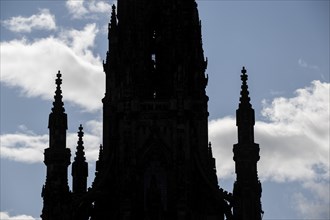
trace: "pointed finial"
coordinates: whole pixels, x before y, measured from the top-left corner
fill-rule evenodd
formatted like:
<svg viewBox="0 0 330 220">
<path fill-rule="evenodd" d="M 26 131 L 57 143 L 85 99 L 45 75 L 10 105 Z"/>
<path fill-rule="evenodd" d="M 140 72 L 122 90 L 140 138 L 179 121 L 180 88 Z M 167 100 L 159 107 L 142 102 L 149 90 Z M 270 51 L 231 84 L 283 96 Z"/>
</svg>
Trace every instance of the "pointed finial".
<svg viewBox="0 0 330 220">
<path fill-rule="evenodd" d="M 240 101 L 240 105 L 249 105 L 247 106 L 251 107 L 249 94 L 248 87 L 247 83 L 248 75 L 246 74 L 247 72 L 244 66 L 243 67 L 241 71 L 242 75 L 241 76 L 242 83 L 241 90 L 240 95 L 241 93 Z"/>
<path fill-rule="evenodd" d="M 213 143 L 209 142 L 208 147 L 208 152 L 210 157 L 212 158 L 213 157 L 212 150 L 212 144 Z"/>
<path fill-rule="evenodd" d="M 85 152 L 84 154 L 83 138 L 84 134 L 82 125 L 80 123 L 78 134 L 78 138 L 76 155 L 75 159 L 76 161 L 78 160 L 85 161 L 85 156 L 84 158 Z"/>
<path fill-rule="evenodd" d="M 101 143 L 99 150 L 99 155 L 98 160 L 101 160 L 103 155 L 103 147 Z"/>
<path fill-rule="evenodd" d="M 54 99 L 52 111 L 54 113 L 63 113 L 65 112 L 63 100 L 62 102 L 63 95 L 62 97 L 62 92 L 61 87 L 62 81 L 61 77 L 62 75 L 59 70 L 56 76 L 58 76 L 57 77 L 55 81 L 57 86 L 56 85 L 56 89 Z"/>
<path fill-rule="evenodd" d="M 246 74 L 247 71 L 246 70 L 244 66 L 243 66 L 241 71 L 242 75 L 241 74 L 241 79 L 244 85 L 245 84 L 246 84 L 248 77 Z"/>
<path fill-rule="evenodd" d="M 111 27 L 113 27 L 117 25 L 116 11 L 116 7 L 114 3 L 112 6 L 111 21 L 110 20 Z"/>
<path fill-rule="evenodd" d="M 102 169 L 103 153 L 103 147 L 104 146 L 100 145 L 98 159 L 96 162 L 96 171 L 95 175 L 96 174 Z"/>
<path fill-rule="evenodd" d="M 78 135 L 79 139 L 83 139 L 81 138 L 84 136 L 83 127 L 81 123 L 79 127 L 78 130 L 79 128 Z"/>
<path fill-rule="evenodd" d="M 241 73 L 246 74 L 247 71 L 246 70 L 244 66 L 243 65 Z"/>
</svg>

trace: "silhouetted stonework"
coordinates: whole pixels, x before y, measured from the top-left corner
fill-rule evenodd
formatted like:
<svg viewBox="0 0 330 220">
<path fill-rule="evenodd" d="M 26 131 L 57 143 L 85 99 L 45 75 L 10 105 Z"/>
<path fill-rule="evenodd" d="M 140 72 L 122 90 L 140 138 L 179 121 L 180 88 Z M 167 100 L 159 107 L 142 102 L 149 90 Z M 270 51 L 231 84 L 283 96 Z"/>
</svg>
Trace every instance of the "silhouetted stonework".
<svg viewBox="0 0 330 220">
<path fill-rule="evenodd" d="M 84 155 L 83 136 L 83 127 L 79 126 L 77 151 L 72 166 L 73 187 L 71 192 L 68 185 L 67 170 L 70 163 L 70 151 L 66 146 L 67 116 L 63 107 L 61 91 L 61 73 L 57 75 L 54 106 L 49 117 L 50 145 L 45 151 L 45 163 L 47 167 L 47 179 L 42 191 L 44 205 L 41 216 L 43 220 L 63 220 L 70 219 L 89 220 L 119 219 L 172 220 L 207 220 L 220 219 L 261 220 L 261 185 L 258 179 L 256 165 L 259 158 L 259 146 L 254 143 L 253 133 L 254 119 L 254 111 L 251 106 L 246 83 L 247 77 L 245 69 L 242 70 L 242 87 L 240 105 L 237 111 L 237 122 L 239 137 L 238 144 L 234 145 L 234 158 L 236 165 L 237 181 L 235 182 L 233 195 L 219 188 L 216 173 L 215 160 L 212 155 L 211 145 L 208 141 L 208 113 L 207 106 L 208 98 L 205 91 L 208 79 L 205 75 L 207 62 L 204 58 L 201 35 L 201 26 L 195 0 L 125 0 L 118 0 L 118 16 L 114 5 L 109 26 L 109 48 L 104 66 L 106 77 L 106 91 L 103 100 L 103 144 L 100 148 L 94 182 L 87 191 L 87 180 L 88 170 Z"/>
<path fill-rule="evenodd" d="M 258 178 L 257 171 L 257 163 L 260 159 L 259 152 L 259 145 L 254 142 L 254 134 L 255 114 L 251 104 L 248 90 L 247 81 L 248 75 L 247 77 L 245 68 L 243 66 L 241 78 L 242 81 L 241 92 L 239 107 L 236 112 L 236 124 L 238 128 L 238 143 L 234 145 L 233 152 L 234 152 L 235 170 L 237 178 L 234 184 L 233 196 L 234 196 L 233 211 L 235 219 L 250 220 L 248 219 L 261 220 L 261 213 L 263 213 L 260 200 L 261 196 L 261 184 Z"/>
</svg>

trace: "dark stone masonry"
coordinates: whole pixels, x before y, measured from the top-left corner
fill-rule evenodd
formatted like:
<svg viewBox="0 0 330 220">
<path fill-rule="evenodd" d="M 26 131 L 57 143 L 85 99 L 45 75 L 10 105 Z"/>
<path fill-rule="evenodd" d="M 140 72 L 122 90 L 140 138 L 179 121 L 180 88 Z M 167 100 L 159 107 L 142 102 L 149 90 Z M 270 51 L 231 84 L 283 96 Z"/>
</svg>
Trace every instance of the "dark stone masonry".
<svg viewBox="0 0 330 220">
<path fill-rule="evenodd" d="M 104 64 L 104 71 L 106 75 L 106 89 L 103 101 L 103 143 L 100 147 L 99 158 L 96 163 L 95 178 L 91 187 L 87 188 L 88 167 L 85 156 L 83 138 L 84 134 L 82 124 L 79 128 L 77 148 L 72 165 L 72 174 L 73 180 L 71 192 L 68 181 L 68 170 L 71 154 L 66 145 L 67 117 L 62 100 L 61 73 L 57 73 L 56 88 L 52 111 L 49 116 L 49 146 L 44 153 L 47 170 L 46 182 L 42 190 L 44 204 L 41 216 L 43 220 L 217 220 L 261 220 L 261 184 L 258 179 L 257 170 L 257 163 L 259 159 L 259 145 L 254 142 L 254 111 L 250 103 L 246 71 L 243 66 L 241 78 L 242 83 L 239 107 L 236 113 L 238 132 L 238 142 L 233 148 L 237 179 L 232 194 L 219 188 L 211 145 L 208 140 L 208 97 L 205 90 L 209 79 L 205 73 L 207 65 L 202 49 L 201 25 L 195 0 L 117 0 L 118 8 L 113 7 L 109 28 L 109 47 Z"/>
</svg>

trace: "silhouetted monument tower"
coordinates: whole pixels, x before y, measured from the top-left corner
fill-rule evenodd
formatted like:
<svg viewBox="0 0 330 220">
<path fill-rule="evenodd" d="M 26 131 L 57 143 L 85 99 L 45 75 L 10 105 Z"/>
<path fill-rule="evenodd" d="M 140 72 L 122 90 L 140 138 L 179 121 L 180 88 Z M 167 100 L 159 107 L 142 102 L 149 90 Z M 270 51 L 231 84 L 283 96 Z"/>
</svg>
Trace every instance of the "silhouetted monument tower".
<svg viewBox="0 0 330 220">
<path fill-rule="evenodd" d="M 201 34 L 201 26 L 195 0 L 118 0 L 118 11 L 113 5 L 109 31 L 109 48 L 104 66 L 106 77 L 106 91 L 103 100 L 103 144 L 100 148 L 94 181 L 91 187 L 87 189 L 88 168 L 84 154 L 83 137 L 83 127 L 79 126 L 77 151 L 72 166 L 73 187 L 70 192 L 66 173 L 70 162 L 70 151 L 66 146 L 67 116 L 64 111 L 61 92 L 61 73 L 57 74 L 54 106 L 49 117 L 50 145 L 45 151 L 45 163 L 47 167 L 47 178 L 43 189 L 44 207 L 41 216 L 43 220 L 67 220 L 71 219 L 88 220 L 122 219 L 137 220 L 207 220 L 220 219 L 255 220 L 261 219 L 261 186 L 258 180 L 256 165 L 259 158 L 259 146 L 255 144 L 253 136 L 254 112 L 251 106 L 246 83 L 247 77 L 245 69 L 242 70 L 242 87 L 240 105 L 237 111 L 237 122 L 239 137 L 238 144 L 234 145 L 234 155 L 237 177 L 233 195 L 219 188 L 216 173 L 215 160 L 212 155 L 211 145 L 208 141 L 208 98 L 205 91 L 208 79 L 205 75 L 207 63 L 203 54 Z"/>
<path fill-rule="evenodd" d="M 259 145 L 254 142 L 254 134 L 255 114 L 251 104 L 248 90 L 247 81 L 248 75 L 247 77 L 245 68 L 243 66 L 241 78 L 242 81 L 241 92 L 239 107 L 236 112 L 236 124 L 238 128 L 238 143 L 234 145 L 233 152 L 234 152 L 235 170 L 237 176 L 233 191 L 234 203 L 233 213 L 236 219 L 249 220 L 247 219 L 261 220 L 261 213 L 263 213 L 260 200 L 261 196 L 261 184 L 258 178 L 257 169 L 257 163 L 260 159 L 259 152 Z"/>
</svg>

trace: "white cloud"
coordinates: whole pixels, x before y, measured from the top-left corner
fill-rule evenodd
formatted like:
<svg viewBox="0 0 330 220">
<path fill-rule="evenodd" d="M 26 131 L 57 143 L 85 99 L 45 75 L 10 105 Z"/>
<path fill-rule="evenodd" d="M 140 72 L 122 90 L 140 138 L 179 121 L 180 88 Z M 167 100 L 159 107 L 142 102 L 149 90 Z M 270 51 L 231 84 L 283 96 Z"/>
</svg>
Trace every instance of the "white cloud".
<svg viewBox="0 0 330 220">
<path fill-rule="evenodd" d="M 48 135 L 40 135 L 20 133 L 14 134 L 4 134 L 0 136 L 1 142 L 0 148 L 1 150 L 1 157 L 16 161 L 30 163 L 39 162 L 43 162 L 43 153 L 44 149 L 48 147 Z"/>
<path fill-rule="evenodd" d="M 59 38 L 68 46 L 80 57 L 94 65 L 101 65 L 100 61 L 100 57 L 98 56 L 95 57 L 91 50 L 94 46 L 95 42 L 95 38 L 99 31 L 99 29 L 97 28 L 95 23 L 91 24 L 87 24 L 84 28 L 83 30 L 78 30 L 74 29 L 62 31 Z"/>
<path fill-rule="evenodd" d="M 88 3 L 88 7 L 91 12 L 100 13 L 110 13 L 111 11 L 111 5 L 104 1 L 100 1 L 92 0 L 94 1 L 89 1 Z"/>
<path fill-rule="evenodd" d="M 91 120 L 87 122 L 86 121 L 86 126 L 85 126 L 87 130 L 88 131 L 92 134 L 97 136 L 101 134 L 102 134 L 103 126 L 103 122 L 101 121 L 95 120 Z"/>
<path fill-rule="evenodd" d="M 302 187 L 310 191 L 313 195 L 313 199 L 308 201 L 303 194 L 295 194 L 293 199 L 295 207 L 302 214 L 309 212 L 310 219 L 329 217 L 329 209 L 324 208 L 329 206 L 329 120 L 329 83 L 323 83 L 314 80 L 310 86 L 296 91 L 296 96 L 292 98 L 286 98 L 282 97 L 274 99 L 271 104 L 264 103 L 264 107 L 262 113 L 268 120 L 268 122 L 257 121 L 255 127 L 255 136 L 256 142 L 260 144 L 260 152 L 261 158 L 258 164 L 258 172 L 260 177 L 263 181 L 288 182 L 296 182 Z M 217 160 L 218 177 L 226 179 L 235 177 L 234 172 L 234 165 L 232 149 L 232 144 L 237 141 L 235 119 L 230 117 L 220 119 L 211 121 L 209 125 L 209 133 L 213 148 L 214 154 Z"/>
<path fill-rule="evenodd" d="M 270 122 L 257 121 L 255 128 L 255 138 L 260 144 L 262 158 L 259 164 L 259 173 L 261 178 L 274 180 L 279 182 L 289 180 L 293 181 L 297 180 L 314 178 L 318 174 L 314 171 L 316 165 L 321 172 L 326 171 L 324 177 L 328 175 L 329 171 L 325 168 L 329 163 L 329 151 L 328 147 L 329 141 L 329 84 L 318 81 L 313 81 L 311 86 L 296 91 L 296 96 L 292 98 L 275 98 L 271 104 L 264 103 L 264 108 L 262 113 Z M 209 125 L 209 135 L 213 145 L 214 151 L 219 159 L 218 170 L 220 177 L 227 178 L 233 174 L 234 166 L 232 159 L 232 146 L 237 139 L 236 134 L 236 123 L 234 117 L 228 117 L 211 121 Z"/>
<path fill-rule="evenodd" d="M 79 1 L 73 0 L 67 0 L 66 2 L 66 6 L 69 11 L 70 14 L 72 14 L 73 18 L 81 18 L 88 13 L 88 11 L 85 7 L 84 5 L 84 1 L 83 0 Z"/>
<path fill-rule="evenodd" d="M 92 0 L 88 1 L 80 0 L 67 0 L 66 2 L 66 6 L 69 12 L 72 16 L 74 19 L 91 18 L 95 18 L 96 13 L 110 13 L 111 11 L 111 5 L 109 4 L 105 1 L 100 1 Z"/>
<path fill-rule="evenodd" d="M 41 163 L 44 159 L 44 151 L 49 145 L 49 138 L 48 134 L 38 135 L 29 130 L 23 125 L 21 131 L 14 134 L 4 134 L 0 135 L 0 145 L 1 157 L 7 159 L 25 163 Z M 86 155 L 87 162 L 94 162 L 97 160 L 99 151 L 99 146 L 102 142 L 101 143 L 102 129 L 102 122 L 92 120 L 87 122 L 84 130 L 85 133 L 83 138 Z M 77 133 L 67 133 L 67 147 L 71 149 L 71 162 L 75 156 L 76 149 L 78 138 Z"/>
<path fill-rule="evenodd" d="M 275 170 L 264 170 L 263 175 L 268 178 L 274 178 L 278 180 L 283 180 L 287 178 L 294 180 L 308 178 L 314 178 L 315 173 L 314 169 L 315 165 L 324 171 L 324 165 L 329 166 L 329 83 L 322 83 L 319 81 L 313 81 L 311 86 L 296 91 L 296 97 L 290 98 L 277 98 L 269 105 L 266 104 L 262 112 L 270 121 L 270 123 L 257 123 L 256 130 L 259 134 L 259 138 L 260 142 L 265 141 L 267 144 L 266 149 L 269 157 L 273 157 L 273 162 L 270 160 L 264 162 L 266 167 L 271 167 Z M 281 150 L 282 154 L 276 153 L 275 149 Z M 276 165 L 275 158 L 282 162 Z M 329 175 L 329 170 L 325 168 L 327 177 Z M 277 170 L 281 170 L 278 174 L 274 175 Z M 286 168 L 291 167 L 291 169 Z"/>
<path fill-rule="evenodd" d="M 319 69 L 319 67 L 315 65 L 311 65 L 309 64 L 304 60 L 300 58 L 298 60 L 298 65 L 301 67 L 310 69 L 317 70 Z"/>
<path fill-rule="evenodd" d="M 14 32 L 30 32 L 34 29 L 39 30 L 55 30 L 56 28 L 55 16 L 51 14 L 49 10 L 47 9 L 40 9 L 38 14 L 30 16 L 31 17 L 23 17 L 21 16 L 13 17 L 7 20 L 4 20 L 3 23 L 5 27 Z"/>
<path fill-rule="evenodd" d="M 209 121 L 209 138 L 212 143 L 213 154 L 216 159 L 217 174 L 219 178 L 234 178 L 234 164 L 232 150 L 234 142 L 237 140 L 236 129 L 236 123 L 234 117 L 225 117 L 225 118 Z"/>
<path fill-rule="evenodd" d="M 330 217 L 329 204 L 329 183 L 324 183 L 320 184 L 320 183 L 315 184 L 314 182 L 311 182 L 307 189 L 311 191 L 311 195 L 307 196 L 300 192 L 294 193 L 294 194 L 291 199 L 294 206 L 294 208 L 299 214 L 302 220 L 303 219 L 329 219 Z M 317 191 L 315 190 L 314 187 L 319 188 Z M 324 194 L 327 193 L 328 191 L 328 194 Z"/>
<path fill-rule="evenodd" d="M 8 212 L 0 212 L 0 219 L 3 220 L 36 220 L 35 218 L 31 216 L 25 215 L 10 216 Z"/>
<path fill-rule="evenodd" d="M 32 97 L 39 96 L 46 99 L 52 99 L 55 89 L 55 76 L 58 70 L 61 70 L 63 77 L 63 92 L 64 100 L 78 105 L 88 111 L 93 111 L 101 109 L 101 99 L 104 93 L 104 74 L 102 68 L 102 63 L 100 57 L 94 55 L 92 51 L 95 39 L 98 29 L 95 24 L 87 24 L 83 30 L 69 30 L 61 32 L 59 37 L 50 37 L 39 39 L 33 42 L 29 42 L 25 39 L 19 40 L 13 40 L 6 42 L 1 42 L 0 46 L 1 54 L 1 81 L 7 85 L 20 88 L 24 95 Z"/>
</svg>

